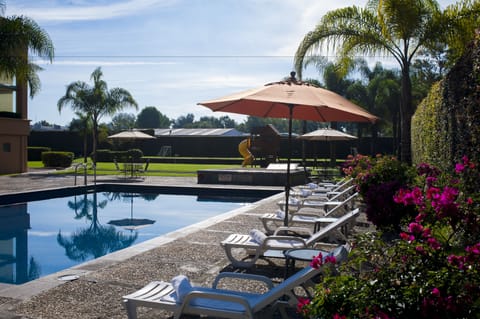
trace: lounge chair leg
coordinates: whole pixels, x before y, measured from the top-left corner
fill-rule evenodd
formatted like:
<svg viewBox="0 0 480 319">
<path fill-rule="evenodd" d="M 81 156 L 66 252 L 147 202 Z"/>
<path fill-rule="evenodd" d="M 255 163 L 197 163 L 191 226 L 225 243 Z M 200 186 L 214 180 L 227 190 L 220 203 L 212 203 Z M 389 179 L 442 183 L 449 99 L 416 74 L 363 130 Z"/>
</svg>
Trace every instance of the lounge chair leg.
<svg viewBox="0 0 480 319">
<path fill-rule="evenodd" d="M 259 256 L 258 252 L 255 256 L 253 256 L 251 261 L 243 261 L 239 260 L 234 257 L 230 248 L 225 249 L 225 250 L 227 257 L 230 261 L 234 267 L 241 268 L 250 268 L 255 265 L 256 262 L 259 257 Z"/>
<path fill-rule="evenodd" d="M 128 318 L 131 319 L 137 319 L 137 316 L 136 305 L 131 303 L 127 300 L 124 300 L 124 305 L 126 309 Z"/>
</svg>

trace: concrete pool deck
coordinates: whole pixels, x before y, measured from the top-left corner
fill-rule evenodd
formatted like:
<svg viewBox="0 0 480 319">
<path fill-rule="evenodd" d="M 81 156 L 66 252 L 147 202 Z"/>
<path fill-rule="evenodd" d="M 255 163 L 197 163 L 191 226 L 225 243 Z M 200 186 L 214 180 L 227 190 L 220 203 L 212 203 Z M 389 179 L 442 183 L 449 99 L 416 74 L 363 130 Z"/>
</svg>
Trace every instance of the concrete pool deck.
<svg viewBox="0 0 480 319">
<path fill-rule="evenodd" d="M 21 285 L 0 285 L 0 318 L 10 319 L 17 318 L 31 319 L 82 318 L 127 318 L 122 302 L 122 296 L 137 290 L 152 280 L 160 280 L 169 281 L 178 274 L 186 274 L 194 284 L 209 286 L 216 275 L 221 271 L 239 271 L 232 268 L 219 243 L 232 232 L 247 233 L 253 228 L 263 229 L 258 217 L 267 212 L 276 210 L 276 203 L 283 195 L 281 193 L 252 204 L 176 231 L 49 276 Z M 0 176 L 0 194 L 14 193 L 52 188 L 71 187 L 75 179 L 71 176 L 54 175 L 41 171 L 12 176 Z M 143 181 L 137 181 L 145 185 L 199 187 L 196 177 L 148 177 Z M 282 279 L 285 261 L 281 260 L 264 259 L 250 272 L 268 275 L 278 281 Z M 139 318 L 171 318 L 171 313 L 144 308 L 139 308 Z M 111 177 L 98 176 L 96 182 L 119 182 Z M 79 276 L 77 280 L 70 281 L 62 281 L 58 278 L 65 275 Z M 225 188 L 226 185 L 201 184 L 202 188 Z M 229 188 L 251 188 L 255 186 L 228 185 Z M 232 288 L 237 288 L 235 282 L 231 282 Z M 90 176 L 87 183 L 94 183 Z M 261 186 L 269 189 L 276 188 Z"/>
</svg>

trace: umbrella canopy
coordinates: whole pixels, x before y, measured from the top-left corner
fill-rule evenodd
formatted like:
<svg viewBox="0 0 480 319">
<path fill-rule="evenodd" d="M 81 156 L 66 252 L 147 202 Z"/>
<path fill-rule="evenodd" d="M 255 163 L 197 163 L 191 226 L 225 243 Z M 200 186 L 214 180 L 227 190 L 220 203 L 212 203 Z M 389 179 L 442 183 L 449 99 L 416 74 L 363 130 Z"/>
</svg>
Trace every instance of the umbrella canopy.
<svg viewBox="0 0 480 319">
<path fill-rule="evenodd" d="M 334 129 L 319 129 L 312 132 L 302 135 L 298 137 L 300 139 L 312 141 L 341 141 L 348 140 L 357 139 L 357 137 Z"/>
<path fill-rule="evenodd" d="M 198 104 L 209 108 L 214 111 L 228 112 L 260 117 L 289 118 L 289 143 L 286 185 L 285 192 L 286 199 L 284 224 L 288 225 L 288 207 L 290 187 L 290 171 L 291 149 L 292 119 L 308 120 L 322 122 L 375 122 L 378 118 L 350 101 L 331 91 L 320 88 L 301 81 L 296 81 L 295 72 L 291 72 L 290 78 L 284 81 L 269 83 L 261 87 L 226 96 L 221 98 L 198 103 Z"/>
<path fill-rule="evenodd" d="M 108 222 L 108 224 L 121 227 L 128 230 L 134 230 L 138 229 L 154 224 L 155 222 L 154 220 L 146 219 L 128 218 L 124 218 L 126 219 L 113 220 Z"/>
<path fill-rule="evenodd" d="M 138 197 L 141 195 L 132 193 L 131 194 L 127 193 L 128 194 L 121 195 L 125 198 L 129 198 L 130 200 L 130 218 L 126 218 L 117 220 L 112 220 L 108 222 L 108 224 L 121 227 L 127 230 L 133 231 L 153 224 L 155 223 L 155 220 L 146 219 L 142 218 L 134 218 L 133 215 L 133 199 L 134 197 Z"/>
<path fill-rule="evenodd" d="M 110 139 L 118 139 L 122 140 L 123 139 L 127 140 L 140 139 L 154 139 L 155 137 L 140 131 L 132 131 L 128 130 L 130 131 L 123 131 L 119 133 L 109 136 L 107 137 Z"/>
<path fill-rule="evenodd" d="M 339 95 L 331 91 L 314 86 L 307 83 L 295 80 L 294 73 L 289 80 L 267 84 L 261 87 L 226 96 L 221 98 L 198 103 L 209 108 L 214 111 L 235 113 L 261 117 L 284 118 L 290 118 L 291 109 L 293 108 L 293 113 L 291 117 L 295 119 L 323 122 L 375 122 L 378 118 L 360 107 Z"/>
</svg>

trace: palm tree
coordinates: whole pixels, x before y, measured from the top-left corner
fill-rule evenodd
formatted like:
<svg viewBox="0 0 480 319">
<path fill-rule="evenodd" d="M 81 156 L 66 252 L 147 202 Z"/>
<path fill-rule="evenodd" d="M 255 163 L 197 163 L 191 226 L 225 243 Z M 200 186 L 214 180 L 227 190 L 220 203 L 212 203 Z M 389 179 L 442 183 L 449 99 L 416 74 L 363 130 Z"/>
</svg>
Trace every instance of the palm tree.
<svg viewBox="0 0 480 319">
<path fill-rule="evenodd" d="M 138 104 L 127 90 L 120 88 L 114 88 L 109 90 L 106 82 L 102 78 L 103 74 L 100 67 L 97 67 L 90 76 L 93 81 L 93 86 L 81 81 L 72 82 L 67 86 L 65 95 L 60 98 L 57 104 L 59 112 L 66 106 L 70 105 L 72 109 L 76 112 L 82 113 L 90 118 L 93 126 L 93 162 L 96 163 L 96 151 L 98 140 L 98 130 L 99 120 L 106 115 L 113 115 L 117 112 L 122 110 L 127 107 L 133 107 L 138 110 Z"/>
<path fill-rule="evenodd" d="M 84 163 L 86 164 L 87 163 L 88 155 L 88 142 L 87 144 L 88 139 L 88 135 L 91 130 L 92 125 L 91 124 L 91 118 L 86 114 L 84 114 L 80 112 L 75 112 L 75 114 L 79 117 L 77 118 L 72 120 L 69 126 L 69 130 L 78 132 L 78 133 L 83 139 L 83 151 Z"/>
<path fill-rule="evenodd" d="M 46 59 L 52 62 L 54 55 L 54 46 L 48 34 L 34 21 L 28 17 L 20 16 L 7 17 L 3 16 L 6 6 L 5 2 L 1 0 L 0 5 L 0 74 L 9 78 L 16 78 L 16 86 L 17 96 L 22 96 L 26 89 L 27 83 L 30 89 L 30 96 L 32 97 L 40 90 L 40 81 L 37 72 L 43 69 L 34 63 L 29 62 L 28 57 L 29 52 Z"/>
<path fill-rule="evenodd" d="M 301 42 L 295 55 L 295 68 L 301 78 L 304 61 L 306 56 L 314 53 L 324 45 L 335 49 L 341 61 L 347 60 L 356 54 L 368 55 L 385 54 L 393 57 L 401 67 L 401 103 L 400 107 L 401 123 L 401 160 L 411 163 L 411 118 L 415 110 L 412 100 L 412 89 L 410 75 L 410 67 L 413 60 L 421 53 L 421 49 L 429 49 L 441 43 L 444 47 L 450 43 L 457 44 L 451 47 L 455 54 L 463 48 L 456 43 L 462 39 L 464 44 L 474 38 L 474 33 L 468 33 L 472 28 L 472 24 L 478 17 L 479 4 L 474 1 L 464 0 L 457 10 L 448 9 L 442 12 L 436 0 L 368 0 L 365 9 L 355 6 L 342 8 L 328 12 L 321 20 L 315 29 L 307 34 Z M 455 38 L 459 34 L 463 35 L 461 39 Z"/>
</svg>

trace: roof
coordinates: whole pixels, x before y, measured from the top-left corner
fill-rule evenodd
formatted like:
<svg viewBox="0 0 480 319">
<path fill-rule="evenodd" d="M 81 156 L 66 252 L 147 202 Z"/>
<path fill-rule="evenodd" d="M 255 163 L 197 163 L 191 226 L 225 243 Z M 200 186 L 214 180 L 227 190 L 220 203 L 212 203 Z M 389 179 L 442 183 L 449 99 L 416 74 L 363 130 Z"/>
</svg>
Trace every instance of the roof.
<svg viewBox="0 0 480 319">
<path fill-rule="evenodd" d="M 246 135 L 246 134 L 233 128 L 190 128 L 192 129 L 186 128 L 181 128 L 177 129 L 154 129 L 154 136 L 242 136 Z"/>
</svg>

